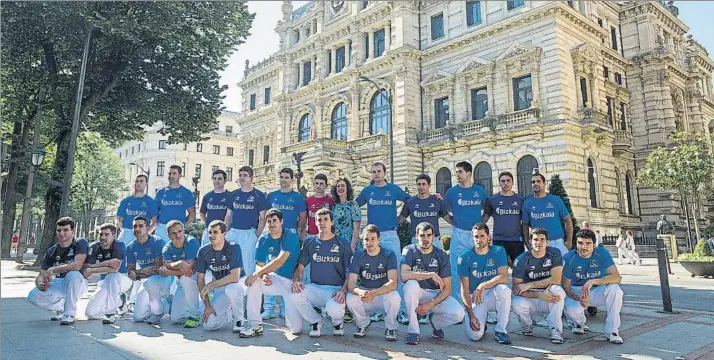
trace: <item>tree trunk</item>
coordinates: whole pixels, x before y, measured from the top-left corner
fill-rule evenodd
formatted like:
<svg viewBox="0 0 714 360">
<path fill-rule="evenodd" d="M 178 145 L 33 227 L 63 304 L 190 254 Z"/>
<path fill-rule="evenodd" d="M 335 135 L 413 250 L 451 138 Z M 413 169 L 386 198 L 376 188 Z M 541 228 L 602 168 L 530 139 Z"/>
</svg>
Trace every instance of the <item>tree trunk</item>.
<svg viewBox="0 0 714 360">
<path fill-rule="evenodd" d="M 21 168 L 28 163 L 25 159 L 9 163 L 7 180 L 3 188 L 6 194 L 4 198 L 2 222 L 3 234 L 0 242 L 2 243 L 0 257 L 5 258 L 10 257 L 10 248 L 12 237 L 15 231 L 14 226 L 16 215 L 18 196 L 17 184 Z M 24 122 L 19 120 L 15 121 L 10 152 L 10 159 L 17 159 L 21 157 L 25 154 L 30 126 L 31 118 L 23 118 Z"/>
</svg>

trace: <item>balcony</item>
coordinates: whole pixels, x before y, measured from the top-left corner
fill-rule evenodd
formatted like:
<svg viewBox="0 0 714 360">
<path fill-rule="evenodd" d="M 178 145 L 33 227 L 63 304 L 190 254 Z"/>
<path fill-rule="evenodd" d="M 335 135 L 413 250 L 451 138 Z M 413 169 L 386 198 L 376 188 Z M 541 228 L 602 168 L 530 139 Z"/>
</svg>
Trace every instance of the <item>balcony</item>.
<svg viewBox="0 0 714 360">
<path fill-rule="evenodd" d="M 274 163 L 269 164 L 255 167 L 253 169 L 255 175 L 266 175 L 273 174 L 276 172 Z"/>
<path fill-rule="evenodd" d="M 494 122 L 495 118 L 483 118 L 485 119 L 474 120 L 466 122 L 458 123 L 454 125 L 448 124 L 442 128 L 426 130 L 417 134 L 417 139 L 420 145 L 435 145 L 449 141 L 454 141 L 478 134 L 487 129 L 486 131 L 490 131 L 490 125 Z"/>
<path fill-rule="evenodd" d="M 212 136 L 210 137 L 219 137 L 223 138 L 236 139 L 238 138 L 238 134 L 236 133 L 221 131 L 211 131 L 210 135 Z"/>
<path fill-rule="evenodd" d="M 613 151 L 614 155 L 618 155 L 625 151 L 629 150 L 633 145 L 633 136 L 629 131 L 625 130 L 614 130 L 614 137 L 612 145 L 613 147 Z"/>
<path fill-rule="evenodd" d="M 299 142 L 283 147 L 281 150 L 282 153 L 291 154 L 300 152 L 304 152 L 309 150 L 316 146 L 318 140 L 309 140 L 307 141 Z"/>
<path fill-rule="evenodd" d="M 590 108 L 582 108 L 578 110 L 579 118 L 581 122 L 585 126 L 592 126 L 598 129 L 603 130 L 612 131 L 612 124 L 611 124 L 607 114 Z"/>
<path fill-rule="evenodd" d="M 351 152 L 357 152 L 374 150 L 378 149 L 382 147 L 388 147 L 389 143 L 389 136 L 382 134 L 373 135 L 354 140 L 349 142 L 349 147 Z"/>
<path fill-rule="evenodd" d="M 530 108 L 496 116 L 495 130 L 499 130 L 522 127 L 535 124 L 540 121 L 540 109 L 532 107 Z"/>
<path fill-rule="evenodd" d="M 304 152 L 312 150 L 327 152 L 338 152 L 342 153 L 353 152 L 367 151 L 379 148 L 383 146 L 388 146 L 389 142 L 387 135 L 380 134 L 366 137 L 350 141 L 338 140 L 327 138 L 321 138 L 297 143 L 286 146 L 281 149 L 281 153 L 290 154 L 300 152 Z"/>
</svg>

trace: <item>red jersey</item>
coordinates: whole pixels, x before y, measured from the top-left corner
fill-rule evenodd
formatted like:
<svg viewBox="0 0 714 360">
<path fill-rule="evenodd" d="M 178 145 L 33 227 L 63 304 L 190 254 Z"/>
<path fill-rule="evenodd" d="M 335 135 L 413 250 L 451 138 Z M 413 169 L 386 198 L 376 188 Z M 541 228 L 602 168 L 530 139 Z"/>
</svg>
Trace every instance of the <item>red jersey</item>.
<svg viewBox="0 0 714 360">
<path fill-rule="evenodd" d="M 316 213 L 319 209 L 324 208 L 332 209 L 334 205 L 334 200 L 330 196 L 326 196 L 321 198 L 317 198 L 313 196 L 309 196 L 306 201 L 307 205 L 308 217 L 308 226 L 307 233 L 310 235 L 315 235 L 319 233 L 317 226 L 315 216 Z"/>
</svg>

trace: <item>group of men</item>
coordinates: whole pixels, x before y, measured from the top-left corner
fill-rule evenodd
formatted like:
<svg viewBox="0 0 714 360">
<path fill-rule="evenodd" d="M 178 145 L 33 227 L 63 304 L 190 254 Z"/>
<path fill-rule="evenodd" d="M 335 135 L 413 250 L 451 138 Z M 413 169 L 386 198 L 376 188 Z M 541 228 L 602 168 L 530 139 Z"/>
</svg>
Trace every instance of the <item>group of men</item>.
<svg viewBox="0 0 714 360">
<path fill-rule="evenodd" d="M 28 297 L 30 303 L 58 313 L 52 318 L 67 326 L 75 321 L 77 300 L 87 291 L 87 278 L 98 273 L 102 278 L 87 307 L 86 316 L 110 324 L 121 314 L 123 302 L 133 303 L 133 321 L 157 325 L 167 313 L 173 323 L 213 330 L 232 325 L 233 332 L 247 338 L 263 334 L 262 324 L 275 296 L 283 297 L 286 325 L 298 335 L 307 321 L 311 338 L 321 336 L 324 308 L 336 336 L 345 335 L 344 322 L 354 317 L 357 338 L 366 337 L 374 311 L 382 312 L 388 341 L 396 341 L 398 322 L 408 324 L 407 344 L 418 344 L 422 319 L 431 325 L 433 338 L 444 338 L 444 327 L 462 322 L 469 339 L 480 340 L 486 331 L 486 313 L 497 312 L 496 342 L 511 344 L 506 328 L 511 310 L 520 319 L 524 335 L 533 335 L 531 313 L 546 313 L 552 343 L 563 343 L 563 312 L 572 322 L 575 335 L 586 332 L 584 309 L 590 306 L 606 306 L 606 330 L 611 343 L 623 343 L 618 333 L 622 300 L 619 274 L 607 250 L 595 247 L 596 235 L 587 228 L 578 232 L 576 249 L 570 250 L 573 228 L 567 209 L 559 197 L 546 193 L 543 174 L 532 175 L 533 195 L 525 200 L 513 191 L 513 175 L 507 171 L 499 174 L 500 193 L 488 198 L 484 187 L 473 183 L 471 163 L 457 162 L 455 171 L 458 183 L 442 196 L 429 194 L 431 179 L 425 173 L 416 178 L 418 193 L 414 198 L 385 180 L 386 166 L 379 161 L 372 166 L 373 181 L 354 199 L 358 206 L 367 206 L 367 224 L 361 235 L 363 250 L 335 234 L 334 200 L 325 194 L 327 176 L 319 174 L 315 177 L 316 195 L 306 198 L 292 189 L 293 171 L 287 167 L 280 172 L 280 189 L 267 195 L 252 186 L 253 171 L 249 166 L 239 169 L 239 189 L 232 192 L 225 190 L 226 172 L 215 170 L 212 177 L 214 190 L 204 195 L 199 214 L 206 227 L 201 241 L 187 235 L 184 226 L 195 219 L 195 202 L 190 191 L 180 184 L 181 166 L 170 166 L 168 187 L 158 190 L 155 201 L 145 193 L 148 178 L 142 174 L 135 179 L 134 194 L 121 201 L 118 213 L 123 227 L 116 242 L 118 229 L 110 224 L 100 226 L 100 241 L 91 245 L 75 237 L 74 220 L 62 217 L 56 224 L 58 243 L 46 251 L 36 285 Z M 402 249 L 396 231 L 398 222 L 411 217 L 413 243 Z M 453 225 L 449 254 L 442 249 L 438 238 L 440 217 Z M 513 266 L 512 287 L 508 286 L 509 259 Z M 397 217 L 397 201 L 404 202 L 401 214 Z M 485 223 L 493 217 L 493 235 Z"/>
</svg>

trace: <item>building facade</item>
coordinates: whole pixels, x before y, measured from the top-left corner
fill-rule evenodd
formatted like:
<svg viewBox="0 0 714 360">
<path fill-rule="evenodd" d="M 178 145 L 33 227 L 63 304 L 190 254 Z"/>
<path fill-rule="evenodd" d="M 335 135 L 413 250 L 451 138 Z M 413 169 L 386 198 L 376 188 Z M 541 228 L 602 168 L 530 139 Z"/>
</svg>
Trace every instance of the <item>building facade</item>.
<svg viewBox="0 0 714 360">
<path fill-rule="evenodd" d="M 289 1 L 283 1 L 283 18 L 274 30 L 280 34 L 280 50 L 271 57 L 246 68 L 242 82 L 242 113 L 236 120 L 240 126 L 245 160 L 255 167 L 257 184 L 268 191 L 277 187 L 277 172 L 286 165 L 295 168 L 293 153 L 305 152 L 301 165 L 306 179 L 321 171 L 332 179 L 347 175 L 359 189 L 369 183 L 371 164 L 377 160 L 389 161 L 390 130 L 394 144 L 394 183 L 413 188 L 415 176 L 423 172 L 433 175 L 432 192 L 442 192 L 455 183 L 454 164 L 465 159 L 474 165 L 474 179 L 492 193 L 498 192 L 498 172 L 512 171 L 519 194 L 530 195 L 530 176 L 535 169 L 549 177 L 557 173 L 563 179 L 577 217 L 611 233 L 622 227 L 634 229 L 653 228 L 661 213 L 680 226 L 685 221 L 678 195 L 637 187 L 635 178 L 652 148 L 666 144 L 667 137 L 676 130 L 713 132 L 714 104 L 711 81 L 714 64 L 705 49 L 686 34 L 689 28 L 677 18 L 675 7 L 657 2 L 525 1 L 315 1 L 295 10 Z M 699 218 L 713 215 L 705 207 Z"/>
</svg>

